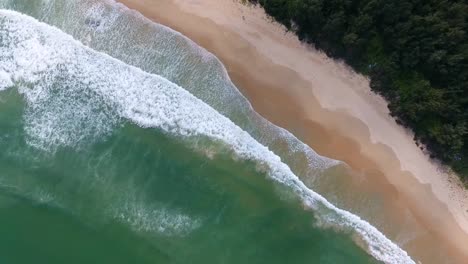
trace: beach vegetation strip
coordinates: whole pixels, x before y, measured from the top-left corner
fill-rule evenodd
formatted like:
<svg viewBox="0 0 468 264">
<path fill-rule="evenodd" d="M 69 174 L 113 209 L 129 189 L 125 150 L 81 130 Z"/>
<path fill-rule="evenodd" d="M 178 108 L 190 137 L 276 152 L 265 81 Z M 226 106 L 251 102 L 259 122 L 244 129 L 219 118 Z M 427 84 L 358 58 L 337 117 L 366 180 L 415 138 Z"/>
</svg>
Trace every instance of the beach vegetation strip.
<svg viewBox="0 0 468 264">
<path fill-rule="evenodd" d="M 252 0 L 251 3 L 259 3 L 267 13 L 296 33 L 301 40 L 310 43 L 331 57 L 343 59 L 356 70 L 370 77 L 372 90 L 382 95 L 387 99 L 391 113 L 400 124 L 410 128 L 414 131 L 416 143 L 429 152 L 432 157 L 440 160 L 454 169 L 466 183 L 468 179 L 468 26 L 468 5 L 464 0 L 448 1 L 430 1 L 336 0 L 332 1 L 314 0 Z"/>
</svg>

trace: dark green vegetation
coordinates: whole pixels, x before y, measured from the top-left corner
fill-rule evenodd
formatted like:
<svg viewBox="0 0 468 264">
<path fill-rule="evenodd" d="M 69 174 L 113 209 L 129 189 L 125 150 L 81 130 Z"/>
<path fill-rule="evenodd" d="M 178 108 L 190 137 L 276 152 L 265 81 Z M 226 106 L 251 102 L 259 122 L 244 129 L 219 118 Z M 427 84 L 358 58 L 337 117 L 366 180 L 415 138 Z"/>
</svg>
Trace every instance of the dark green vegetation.
<svg viewBox="0 0 468 264">
<path fill-rule="evenodd" d="M 415 139 L 427 145 L 432 155 L 454 168 L 468 182 L 468 43 L 467 39 L 468 23 L 468 4 L 462 0 L 403 0 L 399 1 L 369 0 L 254 0 L 265 8 L 266 12 L 291 30 L 295 31 L 301 40 L 311 43 L 332 57 L 343 59 L 355 69 L 371 77 L 371 88 L 385 97 L 388 101 L 392 115 L 396 117 L 397 122 L 412 129 L 415 133 Z"/>
</svg>

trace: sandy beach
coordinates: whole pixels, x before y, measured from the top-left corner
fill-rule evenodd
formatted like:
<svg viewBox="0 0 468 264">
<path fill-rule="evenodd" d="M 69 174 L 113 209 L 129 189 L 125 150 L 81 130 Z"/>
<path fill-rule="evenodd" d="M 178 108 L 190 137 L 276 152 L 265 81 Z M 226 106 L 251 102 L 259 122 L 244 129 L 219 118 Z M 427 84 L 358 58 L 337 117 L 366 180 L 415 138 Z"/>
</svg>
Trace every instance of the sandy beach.
<svg viewBox="0 0 468 264">
<path fill-rule="evenodd" d="M 267 17 L 261 8 L 245 5 L 232 0 L 120 0 L 124 4 L 139 11 L 148 18 L 177 30 L 217 56 L 222 61 L 234 83 L 249 100 L 257 112 L 279 126 L 286 128 L 322 155 L 343 161 L 351 167 L 355 174 L 365 179 L 365 185 L 359 189 L 381 193 L 388 201 L 390 214 L 399 226 L 405 226 L 405 214 L 410 214 L 416 222 L 411 229 L 418 229 L 408 243 L 397 243 L 422 263 L 441 263 L 434 256 L 434 252 L 443 251 L 456 263 L 468 263 L 468 193 L 456 176 L 449 173 L 425 154 L 414 142 L 411 132 L 398 125 L 389 114 L 385 100 L 370 91 L 368 78 L 353 72 L 350 68 L 299 42 L 295 36 Z"/>
</svg>

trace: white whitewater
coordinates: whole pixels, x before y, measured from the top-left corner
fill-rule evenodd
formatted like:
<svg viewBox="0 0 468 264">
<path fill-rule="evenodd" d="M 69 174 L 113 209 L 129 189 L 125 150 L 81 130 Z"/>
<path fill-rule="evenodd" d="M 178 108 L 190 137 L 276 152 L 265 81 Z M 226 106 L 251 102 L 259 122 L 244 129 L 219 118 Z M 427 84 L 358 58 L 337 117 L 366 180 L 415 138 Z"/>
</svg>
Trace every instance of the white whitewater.
<svg viewBox="0 0 468 264">
<path fill-rule="evenodd" d="M 142 127 L 158 129 L 168 134 L 182 138 L 199 137 L 207 137 L 218 141 L 229 147 L 236 156 L 256 162 L 271 178 L 288 186 L 301 196 L 305 204 L 315 211 L 320 223 L 357 234 L 367 245 L 368 251 L 377 259 L 386 263 L 414 263 L 406 252 L 393 243 L 374 227 L 357 216 L 335 207 L 324 198 L 306 187 L 280 158 L 230 120 L 187 91 L 164 78 L 124 63 L 106 54 L 92 50 L 58 29 L 40 22 L 33 18 L 13 11 L 0 10 L 0 89 L 15 88 L 22 94 L 27 104 L 25 115 L 25 121 L 30 143 L 37 147 L 52 151 L 58 146 L 78 147 L 84 139 L 103 137 L 124 120 L 128 120 Z"/>
<path fill-rule="evenodd" d="M 161 76 L 182 87 L 230 119 L 262 144 L 271 148 L 298 174 L 305 175 L 310 179 L 314 178 L 325 170 L 341 162 L 330 159 L 319 155 L 312 149 L 286 130 L 276 126 L 256 113 L 246 98 L 242 95 L 231 81 L 223 65 L 216 57 L 181 34 L 169 28 L 151 21 L 140 14 L 113 0 L 91 1 L 87 0 L 79 1 L 74 0 L 66 1 L 61 0 L 37 1 L 39 7 L 32 7 L 28 4 L 28 0 L 17 0 L 4 3 L 0 0 L 0 6 L 27 12 L 41 21 L 59 28 L 92 49 L 105 53 L 125 63 L 139 68 L 146 72 Z M 305 160 L 310 165 L 304 170 L 304 166 L 294 166 L 297 160 Z M 283 145 L 287 144 L 287 151 L 274 150 L 279 141 Z"/>
</svg>

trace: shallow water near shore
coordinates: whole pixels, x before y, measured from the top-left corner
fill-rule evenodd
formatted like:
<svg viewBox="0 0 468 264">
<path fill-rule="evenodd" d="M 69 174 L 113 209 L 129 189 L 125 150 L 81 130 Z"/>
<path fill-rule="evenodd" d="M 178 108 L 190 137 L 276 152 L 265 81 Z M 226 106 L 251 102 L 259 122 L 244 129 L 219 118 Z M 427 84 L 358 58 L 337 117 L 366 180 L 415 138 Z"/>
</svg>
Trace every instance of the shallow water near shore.
<svg viewBox="0 0 468 264">
<path fill-rule="evenodd" d="M 125 14 L 123 7 L 112 2 L 97 4 L 93 1 L 36 1 L 0 1 L 0 7 L 18 10 L 48 24 L 42 24 L 30 17 L 3 10 L 0 15 L 1 49 L 0 80 L 0 165 L 1 207 L 4 217 L 0 227 L 6 234 L 0 241 L 4 246 L 0 252 L 0 259 L 10 263 L 28 263 L 32 259 L 48 263 L 80 263 L 95 259 L 102 263 L 140 263 L 161 262 L 165 263 L 208 262 L 302 263 L 307 260 L 323 263 L 375 263 L 376 259 L 390 263 L 412 262 L 406 253 L 366 222 L 356 216 L 335 207 L 300 181 L 296 175 L 306 175 L 312 180 L 339 173 L 338 162 L 320 156 L 290 134 L 258 116 L 229 80 L 223 67 L 216 58 L 204 54 L 181 36 L 162 27 L 154 33 L 155 25 Z M 62 249 L 60 254 L 48 250 L 56 247 Z M 132 33 L 121 38 L 126 27 Z M 62 244 L 65 237 L 73 246 Z M 31 255 L 19 254 L 27 250 Z"/>
<path fill-rule="evenodd" d="M 188 146 L 192 145 L 154 131 L 127 124 L 115 130 L 107 137 L 90 144 L 84 141 L 81 149 L 58 148 L 54 154 L 45 153 L 23 143 L 21 115 L 23 106 L 16 93 L 2 94 L 0 123 L 3 137 L 17 140 L 0 140 L 0 146 L 4 151 L 0 156 L 1 175 L 0 202 L 1 221 L 0 259 L 8 263 L 79 263 L 88 262 L 111 263 L 200 263 L 212 262 L 301 263 L 305 259 L 314 259 L 324 263 L 376 263 L 366 253 L 357 247 L 348 235 L 315 227 L 313 212 L 304 210 L 301 202 L 285 187 L 275 183 L 259 172 L 251 162 L 234 161 L 228 150 L 211 159 Z M 212 142 L 200 140 L 196 148 L 217 148 Z M 16 102 L 10 106 L 4 102 Z"/>
</svg>

